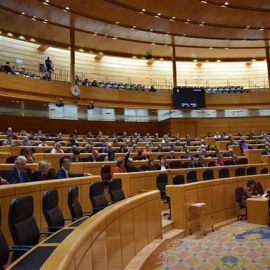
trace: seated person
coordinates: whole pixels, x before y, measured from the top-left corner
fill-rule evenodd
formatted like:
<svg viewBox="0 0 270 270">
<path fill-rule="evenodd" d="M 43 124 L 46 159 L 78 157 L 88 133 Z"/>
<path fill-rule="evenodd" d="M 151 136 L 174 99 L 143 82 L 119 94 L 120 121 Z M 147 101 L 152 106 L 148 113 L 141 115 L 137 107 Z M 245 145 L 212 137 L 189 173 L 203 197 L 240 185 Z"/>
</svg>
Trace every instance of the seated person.
<svg viewBox="0 0 270 270">
<path fill-rule="evenodd" d="M 228 152 L 223 154 L 224 157 L 233 157 L 234 151 L 233 149 L 229 149 Z"/>
<path fill-rule="evenodd" d="M 30 148 L 25 148 L 23 151 L 23 156 L 25 156 L 27 161 L 27 163 L 35 163 L 35 160 L 33 156 L 33 150 Z"/>
<path fill-rule="evenodd" d="M 86 162 L 99 162 L 103 161 L 103 157 L 101 156 L 97 150 L 95 150 L 92 152 L 92 156 L 91 154 L 88 158 L 87 156 Z"/>
<path fill-rule="evenodd" d="M 124 159 L 120 157 L 117 159 L 116 166 L 114 169 L 114 173 L 125 173 L 127 172 L 124 165 L 125 165 L 124 160 Z"/>
<path fill-rule="evenodd" d="M 147 171 L 151 171 L 156 170 L 156 167 L 154 163 L 154 159 L 149 159 L 147 163 L 148 164 L 144 166 L 144 170 Z"/>
<path fill-rule="evenodd" d="M 242 201 L 241 202 L 242 204 L 246 204 L 247 199 L 252 197 L 253 196 L 257 196 L 258 193 L 257 192 L 255 188 L 256 184 L 255 180 L 248 180 L 247 185 L 244 190 L 245 191 L 242 197 Z"/>
<path fill-rule="evenodd" d="M 131 149 L 128 150 L 130 151 L 126 154 L 125 159 L 125 168 L 127 172 L 136 172 L 143 171 L 134 165 L 134 160 L 128 156 L 130 156 L 130 153 Z"/>
<path fill-rule="evenodd" d="M 170 154 L 166 156 L 166 159 L 176 159 L 175 154 L 175 152 L 171 150 L 169 153 Z"/>
<path fill-rule="evenodd" d="M 143 150 L 139 149 L 136 156 L 133 157 L 133 160 L 145 160 L 148 158 L 146 156 L 142 155 L 142 151 Z"/>
<path fill-rule="evenodd" d="M 91 176 L 91 174 L 87 173 L 74 173 L 70 172 L 71 164 L 71 160 L 67 158 L 63 160 L 62 166 L 58 171 L 55 176 L 56 179 L 70 178 L 77 177 L 87 176 Z"/>
<path fill-rule="evenodd" d="M 85 153 L 92 153 L 93 149 L 93 146 L 90 144 L 85 144 L 85 146 L 83 148 L 82 152 Z"/>
<path fill-rule="evenodd" d="M 30 180 L 27 173 L 24 169 L 25 169 L 26 163 L 27 161 L 25 156 L 18 156 L 15 160 L 15 166 L 11 169 L 6 172 L 6 176 L 5 177 L 7 181 L 11 184 L 21 183 L 26 182 L 30 182 Z"/>
<path fill-rule="evenodd" d="M 126 147 L 127 146 L 123 143 L 122 143 L 117 151 L 119 153 L 126 153 L 127 152 Z"/>
<path fill-rule="evenodd" d="M 180 157 L 183 159 L 190 159 L 194 156 L 190 154 L 190 150 L 188 149 L 187 149 L 185 154 Z"/>
<path fill-rule="evenodd" d="M 75 146 L 74 145 L 78 147 L 79 145 L 75 138 L 71 137 L 70 138 L 67 145 L 69 147 Z"/>
<path fill-rule="evenodd" d="M 218 154 L 217 158 L 218 159 L 214 161 L 214 166 L 224 166 L 224 159 L 222 154 Z"/>
<path fill-rule="evenodd" d="M 202 155 L 200 155 L 196 164 L 195 163 L 195 167 L 206 167 L 206 163 L 204 162 L 204 158 L 206 158 Z"/>
<path fill-rule="evenodd" d="M 191 161 L 187 164 L 187 168 L 195 168 L 196 166 L 195 158 L 193 157 L 191 157 Z"/>
<path fill-rule="evenodd" d="M 115 161 L 115 154 L 113 150 L 112 149 L 109 153 L 108 151 L 108 155 L 104 158 L 104 161 Z"/>
<path fill-rule="evenodd" d="M 162 154 L 159 158 L 159 163 L 155 165 L 155 169 L 158 170 L 165 170 L 169 169 L 168 165 L 166 165 L 166 160 L 164 156 Z"/>
<path fill-rule="evenodd" d="M 149 90 L 151 92 L 156 92 L 156 90 L 154 86 L 152 84 Z"/>
<path fill-rule="evenodd" d="M 42 147 L 47 147 L 48 145 L 46 142 L 46 138 L 41 138 L 40 141 L 39 145 L 37 146 Z"/>
<path fill-rule="evenodd" d="M 228 164 L 229 162 L 229 165 L 237 165 L 238 161 L 237 159 L 237 155 L 235 153 L 234 155 L 233 153 L 232 158 L 233 159 L 229 160 Z"/>
<path fill-rule="evenodd" d="M 146 144 L 144 150 L 143 148 L 143 153 L 152 153 L 152 149 L 151 151 L 150 146 L 149 144 Z"/>
<path fill-rule="evenodd" d="M 16 145 L 16 144 L 13 140 L 13 136 L 14 135 L 10 134 L 9 135 L 8 134 L 6 140 L 1 144 L 3 145 Z"/>
<path fill-rule="evenodd" d="M 107 143 L 106 147 L 102 149 L 102 153 L 107 153 L 113 151 L 113 147 L 112 143 Z"/>
<path fill-rule="evenodd" d="M 49 169 L 49 165 L 47 161 L 43 160 L 39 162 L 38 165 L 36 169 L 31 176 L 31 181 L 38 181 L 47 180 L 47 174 Z"/>
<path fill-rule="evenodd" d="M 53 149 L 52 148 L 51 153 L 63 153 L 65 152 L 61 149 L 62 145 L 61 142 L 56 142 Z"/>
<path fill-rule="evenodd" d="M 18 144 L 21 146 L 32 146 L 31 142 L 29 140 L 28 136 L 24 136 L 23 139 L 24 140 L 20 143 Z"/>
<path fill-rule="evenodd" d="M 269 146 L 266 145 L 264 151 L 260 154 L 263 155 L 270 155 L 270 151 Z"/>
<path fill-rule="evenodd" d="M 80 156 L 80 151 L 77 147 L 75 150 L 74 148 L 73 154 L 74 155 L 70 158 L 71 162 L 82 162 L 82 158 Z"/>
<path fill-rule="evenodd" d="M 4 72 L 10 74 L 12 73 L 12 69 L 10 65 L 10 62 L 6 62 L 6 64 L 4 66 Z"/>
</svg>

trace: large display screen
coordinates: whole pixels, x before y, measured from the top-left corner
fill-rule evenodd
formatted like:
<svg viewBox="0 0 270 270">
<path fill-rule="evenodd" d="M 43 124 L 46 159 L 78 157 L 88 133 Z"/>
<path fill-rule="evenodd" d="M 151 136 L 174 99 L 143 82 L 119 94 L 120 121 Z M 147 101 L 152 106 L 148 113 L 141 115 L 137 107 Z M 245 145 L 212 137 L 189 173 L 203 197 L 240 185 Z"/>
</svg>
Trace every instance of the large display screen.
<svg viewBox="0 0 270 270">
<path fill-rule="evenodd" d="M 206 107 L 205 102 L 205 92 L 204 88 L 194 87 L 176 87 L 174 88 L 173 89 L 173 100 L 174 108 L 188 108 L 192 109 L 199 108 L 204 108 Z"/>
</svg>

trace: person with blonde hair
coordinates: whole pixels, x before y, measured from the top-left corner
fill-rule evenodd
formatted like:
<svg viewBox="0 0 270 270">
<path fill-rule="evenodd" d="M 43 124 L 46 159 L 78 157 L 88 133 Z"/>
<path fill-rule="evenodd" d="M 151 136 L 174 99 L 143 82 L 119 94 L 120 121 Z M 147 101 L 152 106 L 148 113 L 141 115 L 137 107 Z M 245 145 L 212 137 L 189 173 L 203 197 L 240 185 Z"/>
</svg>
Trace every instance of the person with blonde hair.
<svg viewBox="0 0 270 270">
<path fill-rule="evenodd" d="M 41 160 L 38 164 L 36 169 L 31 176 L 31 181 L 38 181 L 47 180 L 47 176 L 49 169 L 49 163 L 46 161 L 45 160 Z"/>
<path fill-rule="evenodd" d="M 53 149 L 52 148 L 51 153 L 63 153 L 65 152 L 61 149 L 62 145 L 61 142 L 56 142 Z"/>
</svg>

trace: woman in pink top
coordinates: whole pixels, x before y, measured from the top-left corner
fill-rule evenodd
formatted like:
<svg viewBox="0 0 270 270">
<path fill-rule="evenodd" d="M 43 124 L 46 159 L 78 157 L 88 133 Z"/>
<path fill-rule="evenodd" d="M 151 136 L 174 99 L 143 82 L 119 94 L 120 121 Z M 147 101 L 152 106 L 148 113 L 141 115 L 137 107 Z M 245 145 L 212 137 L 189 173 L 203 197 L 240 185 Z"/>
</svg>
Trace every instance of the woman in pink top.
<svg viewBox="0 0 270 270">
<path fill-rule="evenodd" d="M 215 160 L 214 165 L 215 166 L 224 166 L 224 162 L 223 155 L 222 154 L 218 154 L 217 160 Z"/>
</svg>

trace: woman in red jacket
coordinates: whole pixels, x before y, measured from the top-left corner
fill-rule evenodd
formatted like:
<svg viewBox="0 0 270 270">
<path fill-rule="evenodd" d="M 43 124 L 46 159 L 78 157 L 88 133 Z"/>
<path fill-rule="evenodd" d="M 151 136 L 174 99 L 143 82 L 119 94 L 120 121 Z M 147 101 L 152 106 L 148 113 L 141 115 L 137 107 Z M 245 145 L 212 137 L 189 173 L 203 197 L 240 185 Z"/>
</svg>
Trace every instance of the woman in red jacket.
<svg viewBox="0 0 270 270">
<path fill-rule="evenodd" d="M 118 158 L 116 164 L 116 166 L 114 170 L 114 173 L 125 173 L 127 172 L 124 166 L 125 165 L 124 163 L 124 159 L 122 158 Z"/>
</svg>

